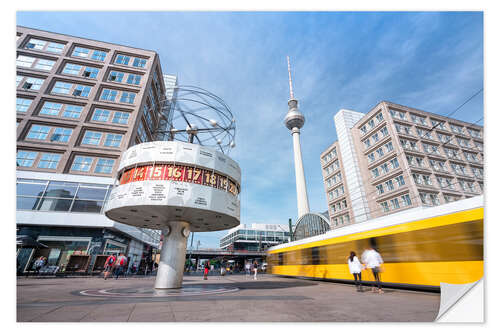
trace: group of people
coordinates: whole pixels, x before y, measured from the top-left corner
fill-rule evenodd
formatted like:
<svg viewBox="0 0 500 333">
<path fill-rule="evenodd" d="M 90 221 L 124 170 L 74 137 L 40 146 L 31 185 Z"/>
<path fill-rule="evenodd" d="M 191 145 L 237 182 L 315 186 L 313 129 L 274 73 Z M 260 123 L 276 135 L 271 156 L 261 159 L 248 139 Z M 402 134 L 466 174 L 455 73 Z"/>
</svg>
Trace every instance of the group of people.
<svg viewBox="0 0 500 333">
<path fill-rule="evenodd" d="M 257 274 L 259 265 L 258 264 L 256 260 L 252 263 L 248 261 L 245 265 L 246 276 L 250 276 L 252 271 L 255 275 L 253 276 L 254 280 L 257 280 Z M 226 266 L 228 267 L 222 266 L 220 268 L 220 272 L 222 276 L 226 275 L 226 273 L 231 274 L 232 274 L 233 270 L 233 265 Z M 204 278 L 202 279 L 206 280 L 208 279 L 208 275 L 210 270 L 210 266 L 208 261 L 206 261 L 204 265 L 203 274 Z"/>
<path fill-rule="evenodd" d="M 371 291 L 382 294 L 383 292 L 381 288 L 380 275 L 382 271 L 382 267 L 383 261 L 381 255 L 371 246 L 366 250 L 364 251 L 361 258 L 361 262 L 357 257 L 355 252 L 351 251 L 347 261 L 348 261 L 349 271 L 354 277 L 356 287 L 358 292 L 362 292 L 361 274 L 363 270 L 367 269 L 371 270 L 374 277 L 374 284 Z"/>
<path fill-rule="evenodd" d="M 125 269 L 127 266 L 128 260 L 124 253 L 119 253 L 119 256 L 117 257 L 113 254 L 109 255 L 106 260 L 104 267 L 104 280 L 106 280 L 109 276 L 109 275 L 114 273 L 115 277 L 115 279 L 119 279 L 117 278 L 124 273 Z"/>
<path fill-rule="evenodd" d="M 255 272 L 254 273 L 254 280 L 257 280 L 258 266 L 258 265 L 257 261 L 254 261 L 253 264 L 251 262 L 247 262 L 245 265 L 246 276 L 247 276 L 251 275 L 251 271 Z"/>
</svg>

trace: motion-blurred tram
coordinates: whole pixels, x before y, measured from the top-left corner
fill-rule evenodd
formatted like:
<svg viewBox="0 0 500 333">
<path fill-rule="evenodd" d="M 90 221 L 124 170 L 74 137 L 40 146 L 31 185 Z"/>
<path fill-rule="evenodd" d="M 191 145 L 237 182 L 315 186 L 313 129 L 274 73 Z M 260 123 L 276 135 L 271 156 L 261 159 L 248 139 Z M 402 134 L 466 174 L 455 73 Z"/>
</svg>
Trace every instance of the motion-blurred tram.
<svg viewBox="0 0 500 333">
<path fill-rule="evenodd" d="M 384 262 L 381 277 L 382 284 L 387 287 L 415 288 L 439 291 L 440 283 L 461 284 L 475 282 L 483 277 L 483 219 L 484 215 L 483 196 L 479 196 L 435 207 L 420 209 L 414 209 L 333 230 L 321 235 L 279 245 L 268 249 L 267 261 L 269 273 L 283 276 L 309 278 L 353 283 L 353 277 L 349 272 L 347 261 L 350 251 L 355 251 L 360 260 L 364 250 L 373 244 L 382 257 Z M 368 270 L 362 270 L 362 282 L 371 284 L 374 275 Z"/>
</svg>

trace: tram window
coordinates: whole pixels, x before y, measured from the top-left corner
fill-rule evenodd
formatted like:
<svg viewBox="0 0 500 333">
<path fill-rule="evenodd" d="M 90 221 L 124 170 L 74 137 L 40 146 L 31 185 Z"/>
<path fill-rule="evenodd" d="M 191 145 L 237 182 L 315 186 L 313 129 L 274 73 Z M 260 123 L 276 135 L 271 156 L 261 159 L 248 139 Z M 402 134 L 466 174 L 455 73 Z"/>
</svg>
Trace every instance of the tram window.
<svg viewBox="0 0 500 333">
<path fill-rule="evenodd" d="M 310 248 L 305 248 L 307 249 L 302 249 L 298 251 L 300 254 L 299 260 L 299 264 L 304 265 L 310 265 L 311 263 L 311 252 Z"/>
<path fill-rule="evenodd" d="M 296 265 L 300 264 L 299 259 L 300 258 L 299 251 L 291 251 L 285 254 L 285 261 L 287 265 Z"/>
<path fill-rule="evenodd" d="M 279 253 L 278 256 L 278 265 L 282 265 L 284 264 L 283 260 L 284 262 L 283 257 L 283 253 Z"/>
<path fill-rule="evenodd" d="M 311 249 L 312 265 L 319 265 L 320 263 L 320 252 L 319 247 L 314 247 Z"/>
</svg>

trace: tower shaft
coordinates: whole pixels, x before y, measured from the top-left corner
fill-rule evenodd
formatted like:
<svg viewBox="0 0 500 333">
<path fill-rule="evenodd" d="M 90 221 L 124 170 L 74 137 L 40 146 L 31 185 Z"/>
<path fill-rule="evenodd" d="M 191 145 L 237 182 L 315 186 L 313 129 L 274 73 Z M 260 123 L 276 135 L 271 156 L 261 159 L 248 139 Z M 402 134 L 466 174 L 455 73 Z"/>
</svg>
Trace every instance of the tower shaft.
<svg viewBox="0 0 500 333">
<path fill-rule="evenodd" d="M 293 144 L 294 152 L 294 160 L 296 181 L 297 203 L 298 214 L 298 218 L 310 212 L 308 198 L 307 190 L 304 171 L 301 151 L 300 138 L 300 130 L 296 127 L 292 129 Z"/>
</svg>

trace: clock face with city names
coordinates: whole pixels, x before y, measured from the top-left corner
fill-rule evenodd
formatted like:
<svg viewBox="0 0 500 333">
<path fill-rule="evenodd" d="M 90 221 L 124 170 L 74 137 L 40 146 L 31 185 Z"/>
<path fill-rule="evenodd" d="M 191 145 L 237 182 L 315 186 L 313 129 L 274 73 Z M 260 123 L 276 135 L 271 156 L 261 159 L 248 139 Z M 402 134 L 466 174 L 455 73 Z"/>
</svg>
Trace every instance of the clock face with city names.
<svg viewBox="0 0 500 333">
<path fill-rule="evenodd" d="M 166 180 L 187 182 L 216 188 L 220 190 L 227 191 L 236 196 L 237 196 L 240 191 L 239 185 L 227 177 L 220 174 L 212 170 L 197 167 L 169 164 L 155 164 L 153 165 L 149 165 L 134 167 L 123 172 L 119 180 L 120 185 L 138 181 L 155 180 Z"/>
</svg>

